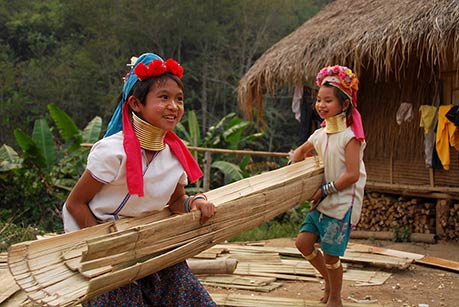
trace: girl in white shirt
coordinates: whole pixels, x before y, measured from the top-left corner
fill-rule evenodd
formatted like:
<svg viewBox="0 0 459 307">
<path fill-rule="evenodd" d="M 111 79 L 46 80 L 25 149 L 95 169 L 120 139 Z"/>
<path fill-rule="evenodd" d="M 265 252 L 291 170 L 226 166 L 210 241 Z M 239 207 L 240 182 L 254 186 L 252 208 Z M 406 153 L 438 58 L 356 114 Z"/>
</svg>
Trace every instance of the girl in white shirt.
<svg viewBox="0 0 459 307">
<path fill-rule="evenodd" d="M 63 209 L 64 228 L 68 231 L 76 230 L 123 217 L 138 217 L 167 207 L 174 213 L 188 212 L 197 210 L 201 212 L 201 223 L 203 224 L 216 213 L 216 207 L 202 194 L 191 196 L 185 195 L 185 186 L 189 181 L 193 182 L 203 175 L 200 168 L 182 141 L 172 132 L 184 113 L 184 93 L 182 81 L 183 68 L 171 58 L 165 61 L 155 54 L 147 53 L 139 57 L 126 77 L 120 102 L 110 122 L 105 137 L 93 146 L 88 157 L 87 168 L 69 195 Z M 116 307 L 121 306 L 143 307 L 152 306 L 217 306 L 184 261 L 119 288 L 104 293 L 86 302 L 84 306 Z"/>
</svg>

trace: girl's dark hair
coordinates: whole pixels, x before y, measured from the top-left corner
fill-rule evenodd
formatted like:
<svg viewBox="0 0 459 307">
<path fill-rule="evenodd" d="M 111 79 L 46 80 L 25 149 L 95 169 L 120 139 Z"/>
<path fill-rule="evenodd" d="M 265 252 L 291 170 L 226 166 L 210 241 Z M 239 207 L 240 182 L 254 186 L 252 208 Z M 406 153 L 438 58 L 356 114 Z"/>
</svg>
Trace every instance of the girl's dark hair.
<svg viewBox="0 0 459 307">
<path fill-rule="evenodd" d="M 134 96 L 138 98 L 144 106 L 145 104 L 145 100 L 148 93 L 153 85 L 161 85 L 167 82 L 167 80 L 171 79 L 175 81 L 183 92 L 184 88 L 182 80 L 175 75 L 170 73 L 165 73 L 158 77 L 154 77 L 141 81 L 136 82 L 128 96 Z"/>
<path fill-rule="evenodd" d="M 337 97 L 343 107 L 344 105 L 346 100 L 349 100 L 349 105 L 345 112 L 347 118 L 350 120 L 353 109 L 353 104 L 351 103 L 351 99 L 342 91 L 336 87 L 332 85 L 328 82 L 326 82 L 322 84 L 322 86 L 331 87 L 333 88 L 335 96 Z"/>
</svg>

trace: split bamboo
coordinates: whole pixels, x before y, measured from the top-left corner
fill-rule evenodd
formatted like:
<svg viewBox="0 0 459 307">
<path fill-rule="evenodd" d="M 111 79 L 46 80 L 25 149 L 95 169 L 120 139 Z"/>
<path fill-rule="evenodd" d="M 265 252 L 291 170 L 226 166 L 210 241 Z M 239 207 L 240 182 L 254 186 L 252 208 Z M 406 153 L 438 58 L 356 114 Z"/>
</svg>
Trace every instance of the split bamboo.
<svg viewBox="0 0 459 307">
<path fill-rule="evenodd" d="M 8 252 L 8 262 L 9 268 L 16 282 L 27 294 L 29 299 L 40 306 L 73 306 L 100 294 L 124 285 L 196 255 L 221 242 L 271 219 L 310 198 L 322 182 L 323 168 L 312 157 L 304 161 L 242 180 L 207 192 L 207 196 L 217 207 L 217 214 L 203 226 L 199 224 L 200 213 L 195 212 L 179 215 L 173 215 L 166 209 L 151 216 L 139 218 L 130 218 L 40 240 L 25 242 L 13 245 Z"/>
</svg>

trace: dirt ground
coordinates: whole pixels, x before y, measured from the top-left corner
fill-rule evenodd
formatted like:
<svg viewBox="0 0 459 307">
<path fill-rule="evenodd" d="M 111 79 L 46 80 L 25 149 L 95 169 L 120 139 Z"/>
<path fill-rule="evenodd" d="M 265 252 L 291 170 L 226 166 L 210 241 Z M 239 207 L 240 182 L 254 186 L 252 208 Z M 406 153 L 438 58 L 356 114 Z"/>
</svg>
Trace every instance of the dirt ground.
<svg viewBox="0 0 459 307">
<path fill-rule="evenodd" d="M 389 271 L 392 275 L 382 286 L 371 286 L 355 287 L 349 282 L 344 281 L 342 294 L 343 302 L 355 303 L 350 297 L 359 300 L 376 300 L 380 306 L 389 307 L 417 307 L 421 304 L 426 304 L 430 307 L 459 307 L 459 273 L 417 264 L 412 264 L 409 269 L 402 271 L 397 270 Z M 397 243 L 390 241 L 351 240 L 351 242 L 377 246 L 452 260 L 459 261 L 459 242 L 440 242 L 436 244 L 416 243 Z M 316 282 L 282 281 L 283 286 L 277 289 L 267 293 L 254 292 L 243 290 L 231 290 L 209 287 L 208 290 L 212 293 L 237 294 L 259 296 L 270 296 L 307 299 L 308 300 L 317 300 L 321 298 L 323 285 Z M 284 239 L 276 239 L 265 242 L 267 246 L 294 247 L 294 239 L 288 238 Z"/>
</svg>

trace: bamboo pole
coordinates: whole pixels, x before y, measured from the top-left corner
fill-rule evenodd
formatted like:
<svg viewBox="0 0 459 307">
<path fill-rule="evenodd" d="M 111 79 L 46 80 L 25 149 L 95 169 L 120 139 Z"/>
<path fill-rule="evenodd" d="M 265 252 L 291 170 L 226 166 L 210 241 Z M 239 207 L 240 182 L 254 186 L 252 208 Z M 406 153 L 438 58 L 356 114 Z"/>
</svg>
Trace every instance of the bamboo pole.
<svg viewBox="0 0 459 307">
<path fill-rule="evenodd" d="M 234 150 L 215 148 L 208 148 L 196 147 L 188 146 L 189 150 L 194 151 L 202 152 L 219 153 L 226 154 L 247 155 L 256 155 L 270 157 L 282 157 L 287 158 L 289 155 L 289 153 L 277 152 L 256 151 L 248 150 Z"/>
<path fill-rule="evenodd" d="M 238 262 L 236 259 L 227 258 L 223 259 L 207 260 L 189 259 L 186 261 L 191 271 L 195 274 L 232 274 L 236 268 Z"/>
</svg>

